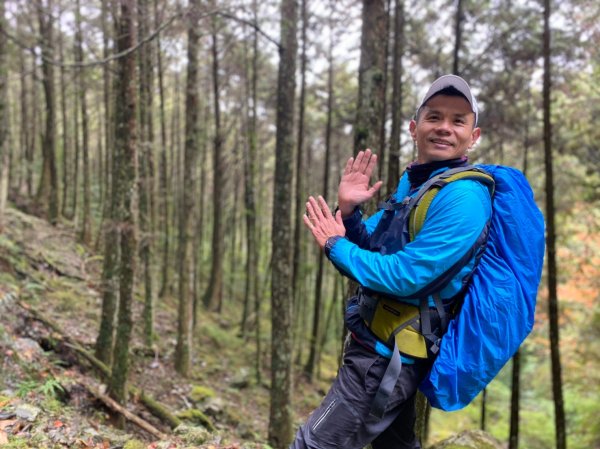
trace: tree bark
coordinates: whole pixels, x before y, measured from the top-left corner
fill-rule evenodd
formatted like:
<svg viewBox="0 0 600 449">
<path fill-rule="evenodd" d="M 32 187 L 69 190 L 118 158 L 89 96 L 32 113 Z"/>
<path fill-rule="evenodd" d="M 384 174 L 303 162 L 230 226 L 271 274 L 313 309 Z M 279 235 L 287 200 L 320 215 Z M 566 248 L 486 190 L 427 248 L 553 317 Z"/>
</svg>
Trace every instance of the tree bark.
<svg viewBox="0 0 600 449">
<path fill-rule="evenodd" d="M 62 65 L 60 68 L 61 115 L 62 123 L 62 147 L 63 151 L 62 158 L 62 190 L 61 215 L 66 218 L 68 215 L 67 209 L 68 201 L 68 194 L 70 182 L 70 175 L 69 162 L 71 157 L 70 152 L 70 137 L 67 110 L 67 93 L 66 70 Z M 64 49 L 64 37 L 63 33 L 59 33 L 59 38 L 58 43 L 59 49 L 59 53 L 61 60 L 65 60 Z"/>
<path fill-rule="evenodd" d="M 292 413 L 291 409 L 292 369 L 291 320 L 292 288 L 292 255 L 289 249 L 291 238 L 290 199 L 292 195 L 293 151 L 294 144 L 293 129 L 297 43 L 297 4 L 295 0 L 283 0 L 281 8 L 281 41 L 277 91 L 276 143 L 272 230 L 272 264 L 271 307 L 272 311 L 271 394 L 268 441 L 271 446 L 277 449 L 286 447 L 292 438 Z"/>
<path fill-rule="evenodd" d="M 7 99 L 8 77 L 6 39 L 0 37 L 0 233 L 2 232 L 8 191 L 9 167 L 8 130 L 8 103 Z M 4 0 L 0 0 L 0 30 L 4 31 L 6 27 Z"/>
<path fill-rule="evenodd" d="M 153 252 L 152 199 L 154 190 L 153 185 L 153 154 L 154 148 L 152 110 L 153 102 L 152 43 L 145 43 L 138 51 L 139 83 L 140 148 L 138 159 L 140 173 L 138 186 L 140 203 L 139 212 L 140 234 L 140 258 L 143 269 L 144 294 L 143 325 L 143 332 L 145 343 L 149 347 L 152 343 L 154 332 L 154 309 Z M 150 7 L 149 0 L 138 0 L 138 39 L 142 39 L 150 33 Z"/>
<path fill-rule="evenodd" d="M 381 137 L 384 124 L 383 112 L 385 89 L 384 83 L 386 27 L 386 14 L 384 0 L 363 0 L 361 42 L 361 52 L 359 68 L 359 88 L 357 110 L 357 115 L 354 132 L 354 147 L 355 153 L 366 148 L 371 148 L 378 152 L 382 147 Z"/>
<path fill-rule="evenodd" d="M 115 119 L 116 126 L 115 141 L 119 169 L 114 174 L 114 188 L 117 192 L 119 203 L 117 218 L 120 232 L 119 302 L 113 361 L 113 367 L 108 386 L 109 395 L 120 403 L 126 403 L 126 384 L 129 368 L 129 346 L 132 327 L 132 312 L 133 290 L 135 279 L 137 244 L 136 225 L 136 183 L 137 179 L 136 128 L 135 60 L 134 53 L 120 58 L 117 65 Z M 134 17 L 136 6 L 135 0 L 120 0 L 120 15 L 118 20 L 117 51 L 121 52 L 135 46 L 135 34 Z"/>
<path fill-rule="evenodd" d="M 388 166 L 387 191 L 391 193 L 396 189 L 400 175 L 401 142 L 402 114 L 402 105 L 403 101 L 402 84 L 403 68 L 402 61 L 404 50 L 404 0 L 396 0 L 395 4 L 394 21 L 394 38 L 393 57 L 392 80 L 392 100 L 391 111 L 392 119 L 390 141 L 390 150 Z"/>
<path fill-rule="evenodd" d="M 199 131 L 198 53 L 200 36 L 200 32 L 198 20 L 199 6 L 199 0 L 191 0 L 188 28 L 188 58 L 185 105 L 185 128 L 184 171 L 183 181 L 185 188 L 180 189 L 181 201 L 179 211 L 179 293 L 178 332 L 175 356 L 175 368 L 182 376 L 188 376 L 191 365 L 192 337 L 192 299 L 190 293 L 190 286 L 192 262 L 191 251 L 195 197 L 195 169 L 198 153 Z"/>
<path fill-rule="evenodd" d="M 460 51 L 462 43 L 462 32 L 463 10 L 463 0 L 457 0 L 457 6 L 455 18 L 455 42 L 453 54 L 453 69 L 452 73 L 456 75 L 460 75 L 459 67 L 460 61 Z"/>
<path fill-rule="evenodd" d="M 167 146 L 166 115 L 165 110 L 165 93 L 161 41 L 158 34 L 156 45 L 156 54 L 158 81 L 159 97 L 160 123 L 160 149 L 159 153 L 160 157 L 159 166 L 159 225 L 163 235 L 163 246 L 161 259 L 162 263 L 161 268 L 161 286 L 159 294 L 159 298 L 164 298 L 167 292 L 170 281 L 170 236 L 169 213 L 169 192 Z M 159 22 L 158 4 L 160 0 L 154 0 L 155 26 L 158 26 Z"/>
<path fill-rule="evenodd" d="M 46 112 L 45 129 L 42 144 L 43 164 L 42 173 L 37 194 L 37 202 L 46 209 L 48 218 L 51 224 L 57 224 L 59 211 L 59 199 L 58 176 L 56 167 L 55 140 L 56 102 L 54 80 L 54 67 L 49 61 L 54 60 L 53 41 L 52 0 L 48 0 L 47 7 L 43 5 L 42 0 L 36 0 L 41 39 L 42 57 L 42 82 L 44 89 L 44 95 Z"/>
<path fill-rule="evenodd" d="M 312 381 L 318 356 L 317 352 L 319 347 L 318 343 L 320 339 L 323 287 L 325 256 L 323 252 L 319 252 L 318 259 L 318 267 L 315 285 L 315 300 L 314 304 L 312 329 L 309 340 L 309 355 L 307 363 L 304 370 L 307 376 L 309 381 Z M 328 199 L 329 195 L 329 169 L 331 162 L 331 144 L 332 122 L 334 100 L 333 71 L 334 66 L 333 55 L 333 32 L 331 32 L 327 58 L 329 66 L 328 68 L 327 89 L 328 93 L 327 108 L 327 115 L 325 135 L 325 154 L 322 191 L 324 198 Z M 332 19 L 329 24 L 332 26 Z"/>
<path fill-rule="evenodd" d="M 213 59 L 212 72 L 214 107 L 214 122 L 215 130 L 213 160 L 214 165 L 213 178 L 213 211 L 211 272 L 208 287 L 203 299 L 204 306 L 210 310 L 215 310 L 222 298 L 223 288 L 223 265 L 224 261 L 223 254 L 225 249 L 224 242 L 224 231 L 223 216 L 225 208 L 223 206 L 225 200 L 224 195 L 226 191 L 226 179 L 225 174 L 226 166 L 221 127 L 219 75 L 218 38 L 216 30 L 216 18 L 212 17 L 212 55 Z"/>
<path fill-rule="evenodd" d="M 307 42 L 308 15 L 307 6 L 308 0 L 301 0 L 301 7 L 302 28 L 301 32 L 300 83 L 299 112 L 298 118 L 296 160 L 295 169 L 295 201 L 293 251 L 292 282 L 293 288 L 293 308 L 295 320 L 294 330 L 296 334 L 295 338 L 298 338 L 299 309 L 300 293 L 300 283 L 302 282 L 304 275 L 300 268 L 303 255 L 302 246 L 302 233 L 305 229 L 303 225 L 302 218 L 304 213 L 306 200 L 304 184 L 305 172 L 304 134 L 306 91 Z"/>
<path fill-rule="evenodd" d="M 551 63 L 550 59 L 551 51 L 551 34 L 549 21 L 550 15 L 550 0 L 544 0 L 544 31 L 543 38 L 544 60 L 543 91 L 544 154 L 545 164 L 546 221 L 547 259 L 548 294 L 549 334 L 551 356 L 552 384 L 555 412 L 556 449 L 566 449 L 566 422 L 563 397 L 559 339 L 557 279 L 556 240 L 554 189 L 552 145 L 551 100 L 550 94 L 551 84 Z"/>
<path fill-rule="evenodd" d="M 83 162 L 83 214 L 81 227 L 79 237 L 82 242 L 86 244 L 90 244 L 92 239 L 91 220 L 91 190 L 89 154 L 89 141 L 88 116 L 86 94 L 86 76 L 85 69 L 81 67 L 77 69 L 77 76 L 79 96 L 79 105 L 81 109 L 82 125 L 82 134 L 83 144 L 82 148 Z M 81 25 L 80 0 L 76 0 L 76 29 L 75 38 L 76 42 L 75 61 L 78 63 L 82 63 L 84 59 L 83 52 L 83 39 Z"/>
</svg>

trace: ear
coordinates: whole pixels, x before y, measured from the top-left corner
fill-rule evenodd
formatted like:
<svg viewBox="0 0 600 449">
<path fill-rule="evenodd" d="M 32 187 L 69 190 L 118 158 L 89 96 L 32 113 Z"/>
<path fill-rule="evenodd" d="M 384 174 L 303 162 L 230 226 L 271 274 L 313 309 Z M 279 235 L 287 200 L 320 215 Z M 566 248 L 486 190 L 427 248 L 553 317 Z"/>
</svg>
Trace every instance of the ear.
<svg viewBox="0 0 600 449">
<path fill-rule="evenodd" d="M 470 146 L 472 146 L 476 143 L 479 138 L 481 134 L 481 129 L 478 127 L 477 127 L 473 129 L 471 137 L 472 141 Z"/>
<path fill-rule="evenodd" d="M 413 140 L 416 140 L 416 129 L 417 125 L 415 120 L 414 119 L 410 121 L 409 126 L 409 131 Z"/>
</svg>

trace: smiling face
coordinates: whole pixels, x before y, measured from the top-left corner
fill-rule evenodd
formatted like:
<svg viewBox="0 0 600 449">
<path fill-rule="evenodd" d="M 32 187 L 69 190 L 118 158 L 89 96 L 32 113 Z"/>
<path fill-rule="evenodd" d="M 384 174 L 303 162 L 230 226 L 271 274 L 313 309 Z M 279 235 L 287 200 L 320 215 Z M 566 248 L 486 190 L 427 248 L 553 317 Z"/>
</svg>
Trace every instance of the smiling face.
<svg viewBox="0 0 600 449">
<path fill-rule="evenodd" d="M 450 96 L 441 94 L 433 97 L 425 104 L 418 115 L 417 119 L 410 122 L 410 132 L 417 145 L 419 163 L 449 160 L 459 158 L 465 155 L 467 151 L 478 139 L 480 135 L 480 128 L 474 128 L 475 117 L 467 100 L 461 96 Z"/>
</svg>

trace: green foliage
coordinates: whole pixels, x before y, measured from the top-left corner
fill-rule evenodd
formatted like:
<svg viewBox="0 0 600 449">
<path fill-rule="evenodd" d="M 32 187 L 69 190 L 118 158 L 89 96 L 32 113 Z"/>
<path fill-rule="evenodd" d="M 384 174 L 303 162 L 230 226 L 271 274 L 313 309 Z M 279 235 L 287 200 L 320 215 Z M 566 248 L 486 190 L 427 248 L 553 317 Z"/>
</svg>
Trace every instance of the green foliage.
<svg viewBox="0 0 600 449">
<path fill-rule="evenodd" d="M 31 449 L 30 442 L 26 439 L 22 437 L 20 437 L 9 435 L 8 440 L 10 441 L 2 446 L 3 449 Z"/>
<path fill-rule="evenodd" d="M 16 395 L 21 398 L 26 397 L 29 393 L 34 392 L 42 394 L 47 398 L 56 398 L 59 394 L 64 392 L 64 389 L 58 380 L 51 376 L 46 378 L 45 382 L 41 383 L 35 380 L 26 380 L 20 383 L 17 389 Z"/>
<path fill-rule="evenodd" d="M 23 398 L 27 396 L 30 392 L 36 391 L 39 385 L 37 381 L 29 380 L 27 380 L 20 383 L 17 388 L 16 394 L 19 398 Z"/>
</svg>

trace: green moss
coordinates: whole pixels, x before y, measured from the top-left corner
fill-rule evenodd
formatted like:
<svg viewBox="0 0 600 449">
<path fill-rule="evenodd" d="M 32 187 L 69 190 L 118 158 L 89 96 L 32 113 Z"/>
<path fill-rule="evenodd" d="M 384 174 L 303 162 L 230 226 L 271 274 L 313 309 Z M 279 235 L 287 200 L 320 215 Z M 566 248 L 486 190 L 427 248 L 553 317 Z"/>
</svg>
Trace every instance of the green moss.
<svg viewBox="0 0 600 449">
<path fill-rule="evenodd" d="M 201 425 L 209 430 L 213 431 L 214 427 L 212 423 L 208 417 L 201 411 L 197 409 L 187 409 L 177 414 L 178 418 L 197 424 Z"/>
<path fill-rule="evenodd" d="M 123 447 L 123 449 L 145 449 L 146 445 L 142 442 L 134 439 L 134 440 L 127 441 Z"/>
<path fill-rule="evenodd" d="M 196 445 L 201 445 L 205 443 L 210 437 L 210 433 L 205 429 L 201 427 L 187 426 L 182 424 L 175 429 L 175 433 L 180 437 L 185 444 Z"/>
<path fill-rule="evenodd" d="M 190 399 L 195 402 L 201 402 L 205 400 L 216 396 L 215 391 L 209 387 L 201 386 L 194 386 L 190 394 Z"/>
</svg>

